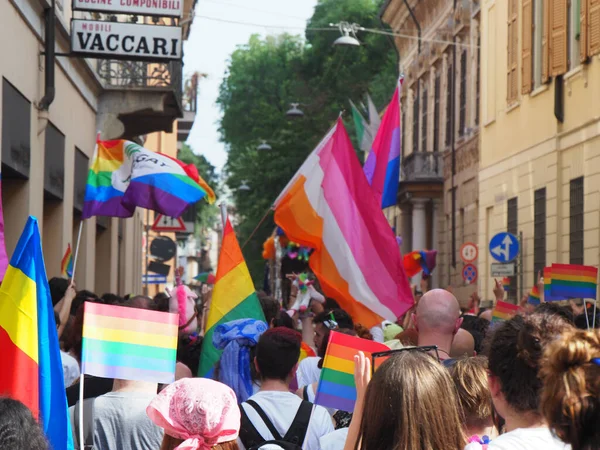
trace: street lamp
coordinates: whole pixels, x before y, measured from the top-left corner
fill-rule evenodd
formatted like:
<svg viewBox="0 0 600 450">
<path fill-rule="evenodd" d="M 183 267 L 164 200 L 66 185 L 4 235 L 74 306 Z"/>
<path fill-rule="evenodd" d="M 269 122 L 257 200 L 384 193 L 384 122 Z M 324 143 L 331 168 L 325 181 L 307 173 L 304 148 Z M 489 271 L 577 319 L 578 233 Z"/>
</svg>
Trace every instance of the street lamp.
<svg viewBox="0 0 600 450">
<path fill-rule="evenodd" d="M 242 184 L 238 187 L 238 191 L 244 191 L 246 192 L 251 190 L 252 189 L 248 186 L 247 181 L 242 181 Z"/>
<path fill-rule="evenodd" d="M 361 44 L 356 35 L 356 31 L 364 29 L 359 25 L 355 23 L 351 24 L 347 22 L 340 22 L 339 24 L 335 24 L 331 23 L 330 26 L 337 26 L 342 34 L 339 38 L 334 41 L 333 45 L 340 46 L 360 46 Z"/>
<path fill-rule="evenodd" d="M 272 149 L 272 147 L 268 144 L 266 140 L 261 140 L 261 142 L 256 148 L 257 150 L 262 151 L 268 151 Z"/>
<path fill-rule="evenodd" d="M 286 116 L 293 118 L 303 117 L 304 116 L 304 112 L 297 107 L 301 104 L 297 103 L 291 103 L 291 108 L 286 112 Z"/>
</svg>

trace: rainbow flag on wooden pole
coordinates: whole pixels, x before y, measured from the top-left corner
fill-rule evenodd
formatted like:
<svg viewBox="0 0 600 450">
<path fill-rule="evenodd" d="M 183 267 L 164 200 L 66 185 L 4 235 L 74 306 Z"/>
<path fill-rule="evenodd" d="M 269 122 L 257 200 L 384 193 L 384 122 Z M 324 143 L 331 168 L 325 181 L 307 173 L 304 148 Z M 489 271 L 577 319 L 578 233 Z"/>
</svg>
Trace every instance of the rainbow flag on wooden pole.
<svg viewBox="0 0 600 450">
<path fill-rule="evenodd" d="M 552 264 L 551 272 L 552 276 L 550 287 L 550 291 L 551 295 L 569 298 L 596 299 L 597 286 L 598 268 L 592 266 L 588 266 L 571 264 Z"/>
<path fill-rule="evenodd" d="M 197 375 L 204 377 L 211 377 L 215 364 L 219 359 L 222 352 L 213 346 L 212 338 L 215 328 L 219 325 L 233 320 L 249 318 L 265 321 L 264 315 L 238 241 L 230 221 L 222 204 L 223 230 L 223 238 L 218 263 L 216 279 L 206 325 L 206 333 L 203 340 L 201 357 Z"/>
<path fill-rule="evenodd" d="M 315 404 L 349 412 L 353 412 L 356 399 L 356 390 L 354 378 L 354 357 L 359 351 L 363 351 L 366 357 L 370 359 L 372 353 L 388 351 L 388 347 L 380 343 L 331 331 L 326 354 L 324 358 L 323 365 L 315 399 Z"/>
</svg>

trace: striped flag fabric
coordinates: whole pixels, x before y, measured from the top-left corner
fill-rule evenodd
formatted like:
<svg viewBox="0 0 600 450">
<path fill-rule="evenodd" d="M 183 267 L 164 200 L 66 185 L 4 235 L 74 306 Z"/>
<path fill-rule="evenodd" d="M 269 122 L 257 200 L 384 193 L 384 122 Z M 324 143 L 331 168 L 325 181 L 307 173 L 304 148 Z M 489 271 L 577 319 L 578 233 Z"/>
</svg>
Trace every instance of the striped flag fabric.
<svg viewBox="0 0 600 450">
<path fill-rule="evenodd" d="M 20 401 L 28 407 L 41 425 L 53 450 L 73 450 L 73 442 L 66 398 L 60 349 L 53 309 L 45 268 L 37 219 L 29 217 L 9 264 L 3 281 L 0 287 L 0 368 L 0 396 L 6 396 Z"/>
<path fill-rule="evenodd" d="M 501 301 L 497 301 L 493 311 L 492 318 L 492 323 L 496 323 L 505 321 L 510 319 L 516 315 L 519 309 L 518 305 L 515 305 L 507 302 Z"/>
<path fill-rule="evenodd" d="M 570 264 L 552 264 L 551 272 L 552 276 L 550 287 L 550 295 L 571 298 L 596 299 L 598 270 L 598 267 Z"/>
<path fill-rule="evenodd" d="M 528 296 L 528 303 L 535 306 L 539 305 L 541 302 L 540 296 L 540 292 L 537 286 L 534 286 L 531 290 Z"/>
<path fill-rule="evenodd" d="M 401 142 L 401 120 L 400 97 L 403 82 L 403 78 L 399 78 L 398 84 L 380 125 L 371 150 L 364 165 L 364 172 L 375 195 L 382 208 L 386 208 L 396 204 L 400 170 Z"/>
<path fill-rule="evenodd" d="M 361 113 L 352 101 L 350 100 L 353 121 L 354 123 L 357 135 L 357 139 L 361 150 L 364 152 L 370 151 L 373 141 L 373 136 L 369 125 Z"/>
<path fill-rule="evenodd" d="M 229 218 L 227 218 L 224 225 L 223 238 L 218 262 L 216 280 L 213 291 L 211 303 L 207 319 L 206 332 L 203 341 L 198 374 L 202 377 L 211 377 L 215 366 L 222 352 L 214 347 L 212 337 L 217 326 L 233 320 L 250 318 L 265 321 L 264 315 L 249 272 L 242 253 L 240 246 Z"/>
<path fill-rule="evenodd" d="M 366 357 L 370 359 L 372 353 L 381 352 L 390 350 L 384 344 L 332 331 L 330 335 L 315 398 L 315 404 L 348 412 L 353 412 L 356 399 L 356 390 L 354 378 L 354 357 L 359 351 L 363 351 Z"/>
<path fill-rule="evenodd" d="M 544 277 L 544 302 L 558 301 L 567 300 L 567 297 L 557 295 L 552 292 L 552 267 L 545 267 L 543 271 Z"/>
<path fill-rule="evenodd" d="M 69 243 L 66 251 L 61 261 L 61 276 L 71 278 L 73 269 L 73 254 Z"/>
<path fill-rule="evenodd" d="M 335 125 L 309 156 L 274 203 L 275 221 L 291 241 L 313 249 L 309 262 L 312 271 L 317 277 L 326 296 L 336 299 L 344 310 L 369 328 L 379 324 L 385 319 L 394 321 L 411 307 L 414 302 L 395 236 L 374 196 L 368 194 L 370 187 L 363 173 L 342 121 L 338 119 Z"/>
<path fill-rule="evenodd" d="M 404 255 L 403 260 L 404 268 L 408 277 L 412 277 L 421 272 L 426 276 L 430 276 L 436 266 L 437 250 L 423 250 L 421 251 L 414 251 Z"/>
<path fill-rule="evenodd" d="M 502 285 L 505 292 L 509 290 L 510 288 L 510 278 L 508 277 L 504 277 L 502 280 Z"/>
<path fill-rule="evenodd" d="M 82 347 L 82 373 L 100 377 L 161 383 L 170 383 L 174 381 L 178 332 L 178 314 L 146 310 L 122 306 L 106 305 L 85 301 Z"/>
<path fill-rule="evenodd" d="M 88 175 L 82 219 L 98 215 L 118 217 L 131 217 L 138 206 L 149 209 L 170 217 L 178 217 L 191 205 L 205 198 L 212 204 L 215 200 L 215 194 L 205 181 L 201 178 L 193 164 L 188 165 L 174 158 L 148 150 L 134 142 L 122 140 L 104 141 L 98 140 L 95 153 Z"/>
</svg>

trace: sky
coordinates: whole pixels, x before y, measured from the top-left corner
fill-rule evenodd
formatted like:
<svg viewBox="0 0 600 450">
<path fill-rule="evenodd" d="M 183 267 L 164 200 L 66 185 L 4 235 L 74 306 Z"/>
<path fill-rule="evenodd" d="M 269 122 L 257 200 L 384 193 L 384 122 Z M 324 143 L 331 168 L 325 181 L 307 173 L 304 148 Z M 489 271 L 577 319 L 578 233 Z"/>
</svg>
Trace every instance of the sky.
<svg viewBox="0 0 600 450">
<path fill-rule="evenodd" d="M 220 172 L 228 159 L 224 144 L 219 141 L 218 123 L 221 113 L 216 103 L 219 87 L 223 79 L 229 57 L 239 45 L 246 44 L 252 34 L 278 34 L 284 31 L 291 33 L 302 34 L 307 21 L 312 16 L 317 0 L 237 0 L 198 0 L 189 40 L 184 45 L 184 76 L 197 71 L 209 75 L 200 82 L 196 119 L 187 142 L 196 153 L 204 155 Z"/>
</svg>

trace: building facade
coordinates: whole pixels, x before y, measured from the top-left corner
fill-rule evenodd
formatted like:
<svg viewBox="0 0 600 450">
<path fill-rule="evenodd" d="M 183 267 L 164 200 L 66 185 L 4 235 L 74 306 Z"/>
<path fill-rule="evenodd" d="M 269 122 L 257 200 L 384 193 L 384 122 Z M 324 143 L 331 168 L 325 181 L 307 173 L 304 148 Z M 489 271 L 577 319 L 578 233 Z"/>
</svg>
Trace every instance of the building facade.
<svg viewBox="0 0 600 450">
<path fill-rule="evenodd" d="M 157 64 L 85 59 L 65 56 L 70 52 L 69 22 L 72 16 L 70 0 L 5 0 L 0 3 L 0 82 L 0 131 L 2 174 L 2 201 L 4 216 L 4 236 L 8 254 L 12 254 L 28 215 L 38 217 L 42 236 L 44 254 L 48 277 L 59 276 L 61 259 L 69 243 L 75 249 L 81 219 L 89 161 L 93 156 L 96 133 L 100 131 L 103 138 L 135 138 L 140 135 L 160 130 L 172 131 L 173 119 L 181 115 L 181 62 Z M 139 210 L 134 217 L 127 219 L 100 217 L 84 220 L 75 280 L 79 289 L 88 289 L 99 294 L 110 292 L 121 294 L 141 293 L 143 221 Z M 49 85 L 43 56 L 49 12 L 55 2 L 54 46 L 56 53 L 53 84 Z M 193 0 L 186 0 L 185 14 L 189 15 L 193 6 Z M 84 18 L 86 13 L 74 13 Z M 49 99 L 49 106 L 42 104 Z"/>
<path fill-rule="evenodd" d="M 523 232 L 523 284 L 514 277 L 509 296 L 514 299 L 533 286 L 537 272 L 552 263 L 571 263 L 598 266 L 600 262 L 600 56 L 600 3 L 596 0 L 567 1 L 563 0 L 483 0 L 481 7 L 482 26 L 481 153 L 479 180 L 479 248 L 485 250 L 491 237 L 498 231 Z M 480 251 L 481 289 L 490 297 L 494 283 L 487 269 L 491 261 L 487 251 Z"/>
<path fill-rule="evenodd" d="M 439 0 L 389 0 L 382 11 L 382 18 L 396 34 L 395 43 L 400 55 L 400 71 L 405 77 L 402 95 L 402 157 L 398 205 L 385 213 L 403 240 L 402 251 L 404 255 L 413 250 L 438 249 L 437 267 L 431 284 L 435 287 L 452 286 L 458 298 L 465 301 L 475 288 L 474 284 L 466 285 L 462 278 L 463 265 L 459 256 L 460 247 L 464 242 L 477 241 L 478 209 L 479 103 L 479 10 L 477 2 L 461 1 L 456 4 Z"/>
</svg>

